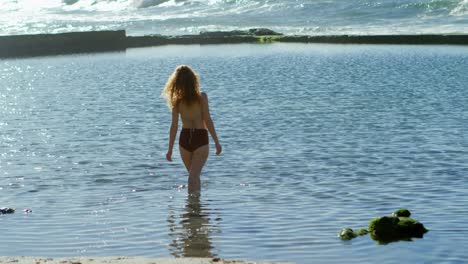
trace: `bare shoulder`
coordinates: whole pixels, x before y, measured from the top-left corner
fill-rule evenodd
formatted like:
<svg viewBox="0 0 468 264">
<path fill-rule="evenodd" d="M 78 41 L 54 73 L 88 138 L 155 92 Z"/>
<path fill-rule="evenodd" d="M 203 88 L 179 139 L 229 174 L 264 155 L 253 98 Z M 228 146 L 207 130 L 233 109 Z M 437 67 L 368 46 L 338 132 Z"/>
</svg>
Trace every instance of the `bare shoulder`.
<svg viewBox="0 0 468 264">
<path fill-rule="evenodd" d="M 203 105 L 209 104 L 208 103 L 208 97 L 206 93 L 205 92 L 201 92 L 201 101 Z"/>
</svg>

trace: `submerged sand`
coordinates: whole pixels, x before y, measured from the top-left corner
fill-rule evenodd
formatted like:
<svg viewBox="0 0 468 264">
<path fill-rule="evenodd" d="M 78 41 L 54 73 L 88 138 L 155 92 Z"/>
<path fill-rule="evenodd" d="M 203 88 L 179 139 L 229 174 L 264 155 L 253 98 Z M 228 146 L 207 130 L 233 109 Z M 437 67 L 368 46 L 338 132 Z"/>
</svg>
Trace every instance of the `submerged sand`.
<svg viewBox="0 0 468 264">
<path fill-rule="evenodd" d="M 216 258 L 153 258 L 131 257 L 78 257 L 58 258 L 36 257 L 0 257 L 0 263 L 31 264 L 287 264 L 284 262 L 281 263 L 277 262 L 262 262 L 238 260 L 227 260 Z"/>
</svg>

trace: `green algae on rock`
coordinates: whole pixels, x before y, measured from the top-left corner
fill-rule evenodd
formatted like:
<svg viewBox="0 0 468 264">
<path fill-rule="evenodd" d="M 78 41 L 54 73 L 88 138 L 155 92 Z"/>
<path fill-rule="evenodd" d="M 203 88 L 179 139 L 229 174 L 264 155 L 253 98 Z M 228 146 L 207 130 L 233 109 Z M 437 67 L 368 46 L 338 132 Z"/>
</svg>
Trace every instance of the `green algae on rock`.
<svg viewBox="0 0 468 264">
<path fill-rule="evenodd" d="M 369 233 L 371 238 L 381 244 L 404 240 L 411 240 L 411 238 L 422 238 L 424 234 L 428 231 L 423 224 L 409 217 L 411 214 L 409 210 L 405 208 L 403 208 L 396 211 L 390 216 L 377 217 L 371 220 L 367 229 L 361 229 L 356 232 L 350 228 L 346 228 L 340 231 L 338 235 L 342 240 L 350 240 L 358 236 L 361 236 Z"/>
<path fill-rule="evenodd" d="M 342 240 L 350 240 L 358 236 L 356 232 L 353 229 L 349 228 L 345 228 L 341 230 L 338 235 Z"/>
<path fill-rule="evenodd" d="M 410 217 L 411 214 L 409 210 L 405 208 L 401 208 L 403 209 L 400 209 L 392 213 L 392 216 L 401 217 Z"/>
<path fill-rule="evenodd" d="M 401 240 L 409 240 L 414 237 L 417 238 L 422 238 L 424 234 L 428 231 L 423 224 L 409 217 L 387 216 L 378 218 L 374 218 L 370 223 L 368 229 L 372 239 L 380 242 L 385 243 Z"/>
<path fill-rule="evenodd" d="M 349 228 L 345 228 L 341 230 L 338 235 L 342 240 L 350 240 L 358 236 L 360 236 L 368 234 L 368 230 L 364 228 L 357 230 L 359 231 L 354 231 L 353 229 Z"/>
</svg>

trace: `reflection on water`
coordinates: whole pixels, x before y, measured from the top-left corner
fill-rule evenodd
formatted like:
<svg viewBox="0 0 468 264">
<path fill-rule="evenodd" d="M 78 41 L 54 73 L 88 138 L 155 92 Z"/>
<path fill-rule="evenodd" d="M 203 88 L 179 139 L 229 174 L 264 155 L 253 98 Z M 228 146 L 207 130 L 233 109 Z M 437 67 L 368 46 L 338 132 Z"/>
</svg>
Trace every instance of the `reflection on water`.
<svg viewBox="0 0 468 264">
<path fill-rule="evenodd" d="M 149 257 L 198 256 L 306 263 L 464 263 L 468 255 L 461 245 L 468 245 L 466 218 L 468 214 L 468 92 L 468 47 L 279 44 L 263 45 L 206 45 L 170 46 L 128 50 L 125 55 L 109 53 L 92 55 L 63 56 L 0 61 L 0 206 L 17 208 L 18 213 L 0 216 L 0 256 L 103 256 L 124 255 Z M 221 157 L 210 157 L 202 175 L 202 197 L 188 198 L 185 189 L 176 187 L 186 183 L 186 171 L 176 149 L 173 164 L 165 160 L 170 114 L 160 92 L 173 68 L 181 62 L 193 66 L 202 78 L 202 87 L 209 95 L 218 132 L 227 150 Z M 381 247 L 367 236 L 344 244 L 336 235 L 343 227 L 362 228 L 372 218 L 385 215 L 401 207 L 409 208 L 431 231 L 413 243 L 400 242 Z M 24 208 L 32 208 L 33 214 L 20 213 Z"/>
<path fill-rule="evenodd" d="M 178 257 L 213 257 L 212 248 L 213 248 L 210 236 L 216 228 L 210 221 L 209 209 L 207 207 L 207 203 L 200 203 L 200 195 L 188 195 L 183 212 L 178 217 L 176 210 L 170 210 L 168 219 L 169 227 L 169 235 L 172 239 L 172 243 L 170 243 L 170 251 L 173 256 Z"/>
</svg>

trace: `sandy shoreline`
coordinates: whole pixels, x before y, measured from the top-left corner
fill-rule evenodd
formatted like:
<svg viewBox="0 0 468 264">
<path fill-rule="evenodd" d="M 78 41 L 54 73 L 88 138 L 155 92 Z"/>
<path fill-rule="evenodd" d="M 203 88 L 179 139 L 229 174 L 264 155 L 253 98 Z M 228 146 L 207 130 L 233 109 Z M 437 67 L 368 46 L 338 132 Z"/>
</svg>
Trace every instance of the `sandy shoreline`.
<svg viewBox="0 0 468 264">
<path fill-rule="evenodd" d="M 240 260 L 227 260 L 216 258 L 153 258 L 131 257 L 76 257 L 58 258 L 36 257 L 0 257 L 0 263 L 30 264 L 134 264 L 132 263 L 139 264 L 286 264 L 286 262 L 263 262 Z"/>
</svg>

